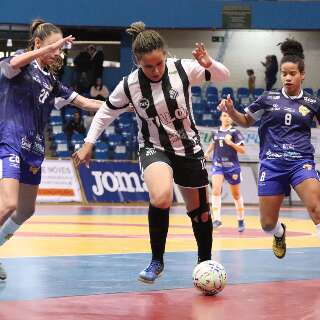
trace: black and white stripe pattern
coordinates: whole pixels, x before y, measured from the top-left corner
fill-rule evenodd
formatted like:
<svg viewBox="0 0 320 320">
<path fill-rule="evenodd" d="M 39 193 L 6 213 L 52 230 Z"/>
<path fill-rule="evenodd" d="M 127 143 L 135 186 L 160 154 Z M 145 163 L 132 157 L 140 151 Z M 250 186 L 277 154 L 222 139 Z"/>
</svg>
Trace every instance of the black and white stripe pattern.
<svg viewBox="0 0 320 320">
<path fill-rule="evenodd" d="M 130 74 L 124 82 L 124 90 L 128 99 L 130 100 L 134 107 L 138 116 L 139 134 L 138 138 L 140 147 L 150 146 L 173 153 L 190 158 L 194 157 L 201 149 L 200 141 L 193 117 L 192 113 L 191 94 L 191 84 L 190 77 L 195 68 L 198 83 L 205 80 L 206 76 L 205 70 L 196 62 L 189 60 L 180 60 L 168 59 L 166 65 L 166 70 L 161 82 L 152 82 L 145 76 L 141 70 L 137 70 Z"/>
<path fill-rule="evenodd" d="M 160 82 L 151 82 L 144 74 L 140 68 L 136 70 L 122 80 L 108 98 L 106 103 L 98 112 L 92 124 L 87 137 L 84 141 L 94 143 L 105 127 L 109 125 L 115 117 L 128 110 L 128 105 L 132 104 L 137 115 L 137 120 L 139 129 L 138 138 L 140 148 L 147 147 L 166 151 L 181 156 L 188 158 L 194 158 L 201 155 L 201 147 L 200 140 L 193 116 L 192 112 L 191 91 L 191 86 L 200 84 L 204 81 L 212 77 L 213 73 L 219 76 L 219 71 L 220 65 L 216 62 L 212 64 L 212 68 L 204 69 L 197 61 L 184 59 L 185 60 L 178 60 L 169 58 L 166 62 L 166 70 Z"/>
</svg>

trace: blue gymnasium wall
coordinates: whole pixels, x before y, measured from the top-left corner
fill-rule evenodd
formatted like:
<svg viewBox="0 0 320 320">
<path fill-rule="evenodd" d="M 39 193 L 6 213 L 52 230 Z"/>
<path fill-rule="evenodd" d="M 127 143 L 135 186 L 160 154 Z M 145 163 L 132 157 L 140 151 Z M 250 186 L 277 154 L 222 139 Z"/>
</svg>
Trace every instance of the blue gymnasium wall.
<svg viewBox="0 0 320 320">
<path fill-rule="evenodd" d="M 159 1 L 145 0 L 72 0 L 57 1 L 33 0 L 29 1 L 21 0 L 12 0 L 8 1 L 2 0 L 0 4 L 0 23 L 29 23 L 34 17 L 41 17 L 57 24 L 66 25 L 118 27 L 122 28 L 137 20 L 144 20 L 149 27 L 162 28 L 202 28 L 206 29 L 222 27 L 221 13 L 224 4 L 245 4 L 250 5 L 252 12 L 252 29 L 320 29 L 320 3 L 315 1 L 304 1 L 300 2 L 290 1 L 226 1 L 204 0 L 163 0 Z"/>
<path fill-rule="evenodd" d="M 205 29 L 222 28 L 222 11 L 224 5 L 241 4 L 250 5 L 252 14 L 251 29 L 304 29 L 313 30 L 320 29 L 320 2 L 308 1 L 299 2 L 289 1 L 230 1 L 200 0 L 163 0 L 159 1 L 145 0 L 71 0 L 57 1 L 33 0 L 29 1 L 21 0 L 0 1 L 0 24 L 8 23 L 19 24 L 29 24 L 32 19 L 39 17 L 59 25 L 74 26 L 97 26 L 123 29 L 134 21 L 141 20 L 145 22 L 148 27 L 156 28 Z M 106 68 L 103 80 L 112 91 L 119 80 L 133 68 L 130 40 L 124 33 L 121 48 L 120 69 L 114 68 Z"/>
</svg>

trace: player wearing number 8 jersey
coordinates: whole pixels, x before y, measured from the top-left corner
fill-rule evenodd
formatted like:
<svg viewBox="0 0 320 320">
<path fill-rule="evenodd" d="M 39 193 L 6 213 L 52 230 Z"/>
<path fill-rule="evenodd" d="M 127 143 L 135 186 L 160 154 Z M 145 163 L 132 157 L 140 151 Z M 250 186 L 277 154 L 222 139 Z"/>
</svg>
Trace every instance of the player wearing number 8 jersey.
<svg viewBox="0 0 320 320">
<path fill-rule="evenodd" d="M 60 49 L 67 43 L 72 43 L 74 39 L 71 35 L 63 39 L 61 30 L 53 24 L 37 20 L 32 23 L 30 30 L 31 35 L 30 46 L 27 50 L 20 50 L 14 56 L 3 59 L 0 63 L 0 197 L 0 246 L 5 243 L 21 225 L 34 213 L 36 196 L 41 177 L 41 164 L 44 158 L 44 129 L 48 121 L 50 113 L 54 107 L 59 108 L 71 103 L 86 110 L 96 111 L 101 105 L 102 101 L 88 99 L 79 95 L 75 92 L 61 84 L 55 77 L 54 73 L 58 71 L 61 64 Z M 7 275 L 0 264 L 0 279 L 5 279 Z"/>
<path fill-rule="evenodd" d="M 281 63 L 281 78 L 283 86 L 282 90 L 265 92 L 253 103 L 246 108 L 246 114 L 241 114 L 234 109 L 230 98 L 221 102 L 220 108 L 228 112 L 231 118 L 240 125 L 248 127 L 256 121 L 260 121 L 259 127 L 260 147 L 260 168 L 258 186 L 258 190 L 260 206 L 261 224 L 264 230 L 274 235 L 273 251 L 278 258 L 283 258 L 286 252 L 285 233 L 285 225 L 278 221 L 280 207 L 284 197 L 290 193 L 290 184 L 295 190 L 307 208 L 311 218 L 317 227 L 318 236 L 320 236 L 320 182 L 315 168 L 314 157 L 314 148 L 311 143 L 311 127 L 314 118 L 320 120 L 320 100 L 303 91 L 302 85 L 305 75 L 303 48 L 299 42 L 288 38 L 280 46 L 283 56 Z"/>
</svg>

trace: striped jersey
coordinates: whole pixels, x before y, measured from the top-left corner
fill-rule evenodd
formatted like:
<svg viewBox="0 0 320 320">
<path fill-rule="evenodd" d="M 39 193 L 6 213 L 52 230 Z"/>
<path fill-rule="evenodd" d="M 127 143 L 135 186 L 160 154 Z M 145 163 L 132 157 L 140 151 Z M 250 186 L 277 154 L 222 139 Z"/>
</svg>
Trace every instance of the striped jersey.
<svg viewBox="0 0 320 320">
<path fill-rule="evenodd" d="M 87 137 L 85 141 L 94 143 L 105 127 L 111 123 L 113 119 L 122 113 L 128 111 L 130 103 L 134 108 L 137 116 L 138 126 L 139 130 L 138 134 L 139 148 L 145 147 L 154 148 L 189 158 L 193 158 L 197 157 L 202 149 L 199 136 L 192 113 L 191 92 L 191 86 L 200 84 L 205 80 L 210 80 L 215 73 L 223 73 L 228 74 L 228 70 L 218 62 L 214 61 L 209 69 L 204 69 L 197 61 L 188 59 L 177 60 L 177 59 L 168 58 L 166 62 L 166 66 L 164 74 L 161 80 L 157 82 L 150 81 L 139 68 L 134 71 L 120 82 L 96 115 Z"/>
</svg>

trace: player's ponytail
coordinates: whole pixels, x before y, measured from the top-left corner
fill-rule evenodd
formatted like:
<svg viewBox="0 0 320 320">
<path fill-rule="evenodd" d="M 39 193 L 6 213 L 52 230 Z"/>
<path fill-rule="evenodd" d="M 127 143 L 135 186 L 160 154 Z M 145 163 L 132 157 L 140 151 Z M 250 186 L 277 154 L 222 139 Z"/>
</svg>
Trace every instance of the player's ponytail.
<svg viewBox="0 0 320 320">
<path fill-rule="evenodd" d="M 131 24 L 129 28 L 126 29 L 126 32 L 132 36 L 133 40 L 132 47 L 132 51 L 137 61 L 139 61 L 144 54 L 152 52 L 154 50 L 161 49 L 165 51 L 165 43 L 162 37 L 157 31 L 153 30 L 146 30 L 144 22 L 138 21 L 140 22 L 135 22 Z"/>
<path fill-rule="evenodd" d="M 287 38 L 284 42 L 280 43 L 280 49 L 283 55 L 283 57 L 281 61 L 281 65 L 287 62 L 291 62 L 298 65 L 298 68 L 300 72 L 304 72 L 305 70 L 304 57 L 303 47 L 300 42 L 297 41 L 293 39 Z"/>
</svg>

